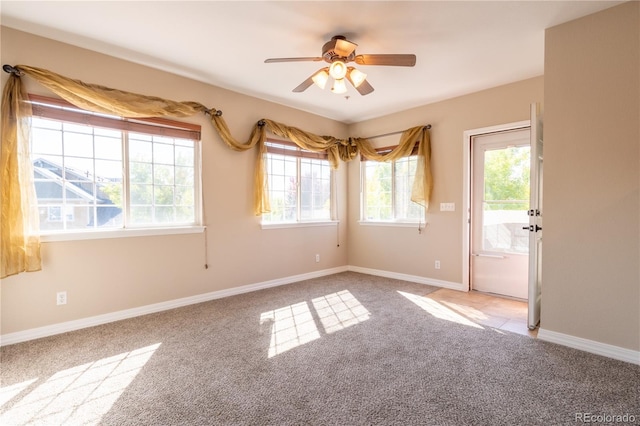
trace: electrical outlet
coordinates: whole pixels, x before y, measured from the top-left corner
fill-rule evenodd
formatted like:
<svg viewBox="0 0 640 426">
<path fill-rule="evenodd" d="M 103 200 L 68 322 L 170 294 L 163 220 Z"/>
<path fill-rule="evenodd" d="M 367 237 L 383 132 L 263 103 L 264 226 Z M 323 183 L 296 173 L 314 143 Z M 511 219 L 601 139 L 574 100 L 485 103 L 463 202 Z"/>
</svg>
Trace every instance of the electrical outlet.
<svg viewBox="0 0 640 426">
<path fill-rule="evenodd" d="M 67 304 L 67 292 L 65 291 L 61 291 L 63 292 L 57 292 L 56 299 L 57 305 L 63 305 Z"/>
<path fill-rule="evenodd" d="M 320 255 L 318 254 L 316 254 L 315 259 L 316 263 L 319 263 L 320 261 Z"/>
<path fill-rule="evenodd" d="M 435 263 L 435 269 L 440 269 L 441 265 L 439 260 L 436 260 Z"/>
</svg>

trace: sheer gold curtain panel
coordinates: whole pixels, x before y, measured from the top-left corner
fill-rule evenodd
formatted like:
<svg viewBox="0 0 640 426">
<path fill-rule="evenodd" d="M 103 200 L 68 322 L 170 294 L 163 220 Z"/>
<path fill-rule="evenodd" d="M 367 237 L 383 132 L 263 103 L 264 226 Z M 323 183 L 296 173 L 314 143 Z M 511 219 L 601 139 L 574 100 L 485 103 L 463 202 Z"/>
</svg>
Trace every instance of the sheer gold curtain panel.
<svg viewBox="0 0 640 426">
<path fill-rule="evenodd" d="M 30 105 L 26 100 L 26 95 L 23 90 L 20 77 L 15 73 L 10 75 L 3 91 L 2 103 L 0 160 L 0 279 L 23 272 L 39 271 L 41 267 L 39 228 L 39 220 L 31 160 L 29 154 L 29 121 L 31 116 Z"/>
</svg>

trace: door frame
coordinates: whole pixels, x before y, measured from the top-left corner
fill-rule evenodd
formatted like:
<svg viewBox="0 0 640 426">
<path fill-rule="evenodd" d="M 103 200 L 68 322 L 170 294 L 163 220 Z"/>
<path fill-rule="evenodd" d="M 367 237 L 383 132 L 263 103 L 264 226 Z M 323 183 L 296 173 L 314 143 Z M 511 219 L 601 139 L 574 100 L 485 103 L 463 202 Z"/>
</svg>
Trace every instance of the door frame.
<svg viewBox="0 0 640 426">
<path fill-rule="evenodd" d="M 473 137 L 485 134 L 524 129 L 531 128 L 531 120 L 525 120 L 504 124 L 467 130 L 463 132 L 463 185 L 462 210 L 462 270 L 463 274 L 462 279 L 462 286 L 465 291 L 470 291 L 470 263 L 471 259 L 470 242 L 471 198 L 471 177 L 472 167 L 471 142 Z"/>
</svg>

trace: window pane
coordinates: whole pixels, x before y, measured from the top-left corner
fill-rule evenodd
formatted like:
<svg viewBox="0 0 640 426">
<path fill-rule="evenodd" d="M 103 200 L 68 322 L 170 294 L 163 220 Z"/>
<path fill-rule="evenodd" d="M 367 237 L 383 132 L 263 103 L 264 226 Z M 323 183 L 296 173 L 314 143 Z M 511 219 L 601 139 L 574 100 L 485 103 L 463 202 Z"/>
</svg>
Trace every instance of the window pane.
<svg viewBox="0 0 640 426">
<path fill-rule="evenodd" d="M 152 206 L 133 206 L 132 204 L 130 211 L 131 220 L 132 224 L 139 225 L 144 225 L 152 223 Z"/>
<path fill-rule="evenodd" d="M 65 218 L 65 229 L 76 230 L 82 230 L 95 228 L 94 222 L 95 214 L 95 210 L 94 206 L 80 203 L 77 204 L 73 203 L 66 206 L 74 213 L 71 215 L 67 214 Z"/>
<path fill-rule="evenodd" d="M 153 160 L 152 149 L 152 144 L 149 142 L 142 141 L 137 138 L 129 137 L 129 157 L 131 161 L 152 163 Z"/>
<path fill-rule="evenodd" d="M 154 188 L 154 203 L 156 206 L 163 205 L 174 205 L 174 190 L 173 186 L 163 186 L 155 185 Z"/>
<path fill-rule="evenodd" d="M 364 199 L 365 206 L 364 219 L 373 221 L 380 220 L 389 220 L 393 219 L 392 212 L 392 167 L 391 163 L 367 161 L 362 163 L 365 170 L 365 189 L 364 191 L 365 195 Z"/>
<path fill-rule="evenodd" d="M 175 221 L 174 206 L 161 206 L 155 208 L 155 218 L 154 223 L 170 223 Z"/>
<path fill-rule="evenodd" d="M 193 147 L 185 147 L 177 146 L 175 149 L 175 155 L 176 159 L 175 164 L 180 165 L 194 167 L 194 152 Z"/>
<path fill-rule="evenodd" d="M 180 185 L 193 187 L 194 183 L 194 167 L 175 167 L 175 184 Z"/>
<path fill-rule="evenodd" d="M 172 185 L 174 182 L 173 174 L 174 172 L 173 166 L 159 165 L 154 165 L 154 184 L 159 185 Z"/>
<path fill-rule="evenodd" d="M 173 145 L 169 145 L 162 143 L 153 143 L 153 162 L 156 164 L 174 164 L 174 149 Z"/>
<path fill-rule="evenodd" d="M 93 178 L 94 172 L 94 163 L 93 159 L 72 157 L 64 156 L 64 168 L 63 173 L 66 180 L 86 181 Z"/>
<path fill-rule="evenodd" d="M 130 184 L 130 199 L 132 205 L 151 205 L 153 198 L 153 187 L 150 185 Z"/>
<path fill-rule="evenodd" d="M 131 183 L 146 183 L 150 184 L 153 180 L 153 165 L 149 163 L 130 162 L 129 176 Z"/>
<path fill-rule="evenodd" d="M 297 219 L 297 190 L 298 192 L 297 162 L 297 158 L 280 155 L 267 154 L 267 169 L 269 182 L 270 198 L 272 213 L 263 215 L 263 220 L 271 222 L 295 222 Z"/>
<path fill-rule="evenodd" d="M 65 132 L 63 141 L 64 147 L 64 155 L 69 156 L 92 158 L 94 154 L 93 145 L 93 136 L 90 134 L 71 133 Z"/>
<path fill-rule="evenodd" d="M 122 161 L 99 160 L 95 160 L 95 173 L 99 179 L 97 181 L 122 181 Z"/>
<path fill-rule="evenodd" d="M 521 228 L 528 226 L 529 220 L 527 213 L 529 206 L 530 147 L 526 145 L 485 151 L 484 162 L 484 193 L 485 200 L 483 204 L 483 248 L 487 250 L 511 253 L 528 253 L 529 232 Z"/>
<path fill-rule="evenodd" d="M 39 154 L 62 154 L 62 132 L 55 130 L 44 129 L 38 128 L 32 128 L 32 140 L 31 151 L 32 155 Z"/>
<path fill-rule="evenodd" d="M 421 206 L 411 201 L 411 195 L 414 177 L 417 164 L 417 156 L 412 156 L 397 160 L 394 165 L 395 201 L 395 219 L 402 220 L 414 220 L 418 221 L 424 218 L 424 208 Z"/>
<path fill-rule="evenodd" d="M 95 139 L 95 158 L 116 160 L 120 161 L 122 158 L 122 143 L 119 132 L 117 137 L 107 137 L 97 136 Z"/>
<path fill-rule="evenodd" d="M 96 212 L 97 216 L 98 223 L 98 227 L 103 228 L 122 228 L 123 224 L 123 215 L 122 208 L 118 206 L 112 205 L 99 205 Z"/>
<path fill-rule="evenodd" d="M 193 206 L 194 202 L 194 192 L 193 187 L 189 187 L 185 186 L 186 187 L 175 187 L 175 204 L 179 206 Z"/>
<path fill-rule="evenodd" d="M 177 206 L 176 209 L 176 222 L 181 223 L 193 223 L 195 216 L 195 211 L 193 207 L 187 206 Z"/>
<path fill-rule="evenodd" d="M 330 177 L 330 167 L 327 161 L 322 160 L 304 159 L 301 160 L 301 184 L 300 188 L 301 220 L 322 220 L 330 219 L 331 214 L 330 207 L 331 190 Z"/>
<path fill-rule="evenodd" d="M 62 230 L 64 225 L 62 219 L 62 205 L 49 205 L 45 201 L 39 204 L 38 211 L 39 209 L 40 229 L 45 230 L 57 231 Z"/>
</svg>

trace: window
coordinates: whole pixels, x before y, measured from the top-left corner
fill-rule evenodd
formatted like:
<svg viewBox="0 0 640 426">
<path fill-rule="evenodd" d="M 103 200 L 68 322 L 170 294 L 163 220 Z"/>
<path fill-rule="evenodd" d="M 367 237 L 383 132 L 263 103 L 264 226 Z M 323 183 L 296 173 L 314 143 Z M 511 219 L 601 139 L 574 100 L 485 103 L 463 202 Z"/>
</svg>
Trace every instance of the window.
<svg viewBox="0 0 640 426">
<path fill-rule="evenodd" d="M 419 222 L 423 220 L 425 212 L 423 207 L 411 201 L 411 196 L 413 181 L 417 164 L 417 156 L 413 155 L 391 162 L 382 162 L 362 160 L 361 165 L 362 199 L 362 222 Z M 384 152 L 391 149 L 378 150 Z"/>
<path fill-rule="evenodd" d="M 87 112 L 58 100 L 32 96 L 31 100 L 34 113 L 31 124 L 31 155 L 34 171 L 34 179 L 40 217 L 40 231 L 45 234 L 138 228 L 164 228 L 199 225 L 201 221 L 200 209 L 199 126 L 162 119 L 132 120 Z"/>
<path fill-rule="evenodd" d="M 263 224 L 294 223 L 328 221 L 332 219 L 331 191 L 332 183 L 332 173 L 326 153 L 317 153 L 303 150 L 293 143 L 285 141 L 266 141 L 267 151 L 267 160 L 266 171 L 268 180 L 271 209 L 270 213 L 263 214 L 262 218 Z"/>
</svg>

